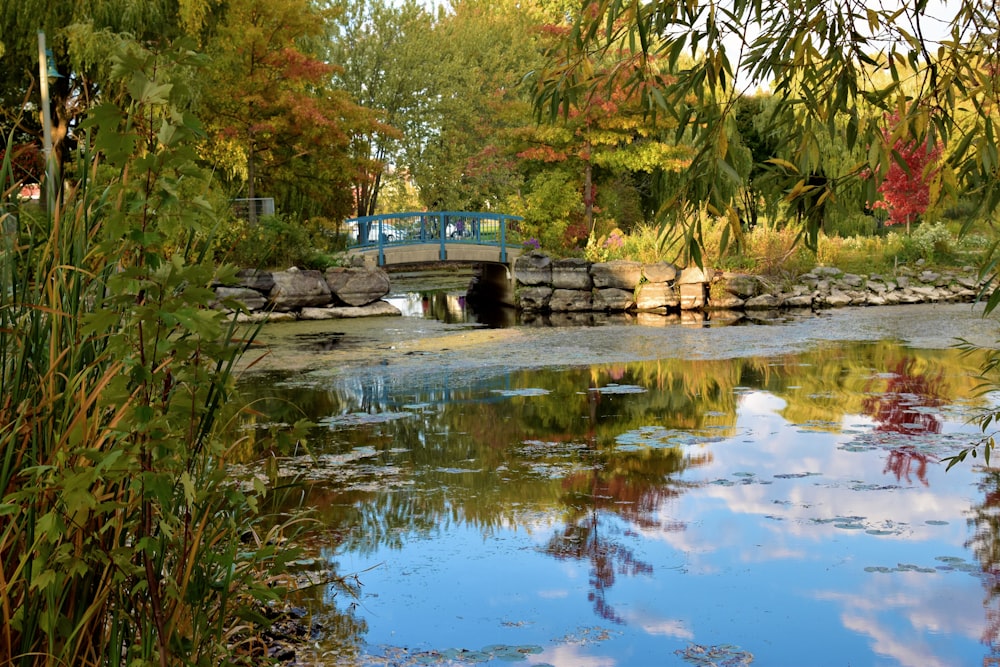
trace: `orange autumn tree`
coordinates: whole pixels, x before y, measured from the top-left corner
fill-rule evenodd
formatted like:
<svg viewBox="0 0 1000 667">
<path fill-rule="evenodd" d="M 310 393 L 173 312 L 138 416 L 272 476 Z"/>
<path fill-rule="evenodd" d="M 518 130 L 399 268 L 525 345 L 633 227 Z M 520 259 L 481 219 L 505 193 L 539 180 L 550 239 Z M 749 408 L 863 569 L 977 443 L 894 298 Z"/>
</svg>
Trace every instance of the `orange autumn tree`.
<svg viewBox="0 0 1000 667">
<path fill-rule="evenodd" d="M 601 62 L 593 59 L 589 65 L 610 83 L 591 90 L 586 95 L 562 102 L 558 116 L 532 130 L 525 138 L 529 146 L 517 154 L 520 159 L 546 164 L 569 164 L 578 174 L 583 207 L 582 221 L 588 234 L 595 233 L 597 192 L 600 182 L 622 177 L 679 172 L 690 162 L 691 154 L 689 148 L 672 140 L 671 136 L 676 125 L 653 117 L 644 103 L 644 90 L 650 86 L 625 86 L 630 68 L 640 66 L 640 58 L 634 54 L 630 58 L 624 49 L 619 55 L 626 64 L 617 63 L 616 72 L 604 72 Z M 545 30 L 557 38 L 568 30 L 567 26 L 547 26 Z M 661 79 L 666 80 L 669 76 L 660 74 Z M 641 66 L 647 67 L 651 64 L 646 61 Z"/>
<path fill-rule="evenodd" d="M 234 186 L 244 186 L 242 197 L 257 198 L 262 189 L 294 197 L 312 213 L 336 218 L 351 212 L 350 181 L 354 168 L 348 152 L 351 139 L 357 129 L 373 122 L 371 113 L 354 104 L 343 91 L 334 90 L 330 84 L 335 68 L 319 57 L 326 24 L 333 16 L 307 0 L 232 0 L 224 22 L 206 48 L 212 59 L 204 89 L 204 115 L 211 137 L 207 156 L 225 168 Z"/>
</svg>

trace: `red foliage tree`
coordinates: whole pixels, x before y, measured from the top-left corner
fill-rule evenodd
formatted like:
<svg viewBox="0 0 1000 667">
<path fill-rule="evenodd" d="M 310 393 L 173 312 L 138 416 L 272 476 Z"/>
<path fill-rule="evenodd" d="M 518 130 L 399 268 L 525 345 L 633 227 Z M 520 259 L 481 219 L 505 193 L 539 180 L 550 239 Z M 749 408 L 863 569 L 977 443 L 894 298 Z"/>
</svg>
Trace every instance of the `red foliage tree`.
<svg viewBox="0 0 1000 667">
<path fill-rule="evenodd" d="M 926 211 L 930 200 L 930 182 L 936 170 L 935 166 L 941 157 L 942 149 L 939 143 L 931 144 L 929 138 L 923 142 L 918 142 L 901 138 L 893 139 L 899 120 L 897 114 L 889 117 L 889 125 L 881 130 L 886 143 L 893 142 L 893 151 L 898 157 L 894 155 L 884 179 L 877 189 L 884 199 L 873 204 L 873 208 L 879 208 L 888 211 L 889 215 L 886 225 L 905 224 L 909 233 L 910 224 Z"/>
<path fill-rule="evenodd" d="M 41 149 L 35 144 L 31 143 L 13 144 L 11 149 L 10 161 L 13 177 L 17 181 L 32 183 L 40 182 L 45 170 L 45 161 Z M 0 165 L 6 158 L 8 149 L 0 149 Z"/>
</svg>

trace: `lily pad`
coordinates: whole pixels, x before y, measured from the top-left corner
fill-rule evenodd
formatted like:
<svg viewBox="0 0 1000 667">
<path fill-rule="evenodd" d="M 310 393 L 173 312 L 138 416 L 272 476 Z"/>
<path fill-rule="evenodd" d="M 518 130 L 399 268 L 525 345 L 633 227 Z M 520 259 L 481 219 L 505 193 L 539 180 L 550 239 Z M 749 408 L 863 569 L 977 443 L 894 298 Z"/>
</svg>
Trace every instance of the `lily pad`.
<svg viewBox="0 0 1000 667">
<path fill-rule="evenodd" d="M 619 450 L 630 451 L 647 448 L 666 448 L 693 445 L 697 445 L 722 441 L 721 437 L 701 435 L 684 430 L 670 429 L 659 426 L 645 426 L 621 434 L 615 439 Z"/>
<path fill-rule="evenodd" d="M 326 426 L 333 430 L 344 428 L 375 424 L 385 423 L 414 417 L 413 412 L 391 412 L 369 413 L 356 412 L 347 414 L 330 416 L 320 419 L 318 423 Z"/>
<path fill-rule="evenodd" d="M 551 393 L 549 390 L 540 388 L 526 388 L 522 389 L 498 390 L 493 390 L 492 393 L 505 397 L 524 397 L 545 396 Z"/>
<path fill-rule="evenodd" d="M 610 384 L 603 387 L 589 389 L 590 392 L 598 392 L 605 395 L 626 394 L 637 394 L 646 393 L 647 389 L 643 387 L 635 385 L 626 385 Z"/>
<path fill-rule="evenodd" d="M 753 664 L 754 659 L 753 654 L 738 647 L 730 644 L 725 644 L 708 647 L 696 644 L 690 644 L 687 648 L 674 651 L 676 655 L 680 656 L 685 662 L 700 667 L 736 667 Z"/>
</svg>

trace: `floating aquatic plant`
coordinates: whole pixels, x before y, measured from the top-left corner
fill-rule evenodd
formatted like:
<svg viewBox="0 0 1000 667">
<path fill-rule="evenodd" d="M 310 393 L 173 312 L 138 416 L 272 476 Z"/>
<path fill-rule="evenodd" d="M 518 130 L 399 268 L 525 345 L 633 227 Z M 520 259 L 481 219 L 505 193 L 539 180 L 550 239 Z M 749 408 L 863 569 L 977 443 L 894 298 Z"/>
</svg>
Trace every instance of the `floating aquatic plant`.
<svg viewBox="0 0 1000 667">
<path fill-rule="evenodd" d="M 605 395 L 626 394 L 637 394 L 646 393 L 647 389 L 643 387 L 635 385 L 620 385 L 612 383 L 603 387 L 591 388 L 588 390 L 591 392 L 598 392 Z"/>
<path fill-rule="evenodd" d="M 981 568 L 975 563 L 971 563 L 960 557 L 946 556 L 939 556 L 934 558 L 942 564 L 932 567 L 906 563 L 899 563 L 895 567 L 879 566 L 868 566 L 864 568 L 865 572 L 886 574 L 908 572 L 928 574 L 945 573 L 954 571 L 977 575 L 981 572 Z"/>
<path fill-rule="evenodd" d="M 909 448 L 919 453 L 939 458 L 945 457 L 967 445 L 970 440 L 970 434 L 958 432 L 952 433 L 930 433 L 925 431 L 917 432 L 915 426 L 907 424 L 908 431 L 871 430 L 858 434 L 850 440 L 840 445 L 839 449 L 851 452 L 860 452 L 879 451 Z"/>
<path fill-rule="evenodd" d="M 701 435 L 684 430 L 670 429 L 659 426 L 645 426 L 618 435 L 615 440 L 619 451 L 633 451 L 648 448 L 666 448 L 690 445 L 698 445 L 722 441 L 720 437 Z"/>
<path fill-rule="evenodd" d="M 453 648 L 412 652 L 408 649 L 400 647 L 383 647 L 380 655 L 365 656 L 362 666 L 369 667 L 380 665 L 393 665 L 393 667 L 412 667 L 418 665 L 479 664 L 497 660 L 508 662 L 516 662 L 525 661 L 529 655 L 541 654 L 544 649 L 536 645 L 511 645 L 495 644 L 476 650 Z M 545 663 L 534 663 L 532 667 L 546 667 Z"/>
<path fill-rule="evenodd" d="M 684 649 L 679 649 L 673 652 L 688 663 L 700 667 L 736 667 L 753 664 L 754 659 L 753 654 L 731 644 L 726 644 L 711 646 L 704 646 L 696 644 L 690 644 Z"/>
<path fill-rule="evenodd" d="M 492 390 L 492 393 L 497 394 L 503 397 L 526 397 L 545 396 L 551 393 L 549 390 L 540 388 L 524 388 L 522 389 L 514 389 Z"/>
<path fill-rule="evenodd" d="M 413 413 L 409 412 L 390 412 L 370 413 L 357 412 L 340 415 L 335 415 L 323 418 L 318 421 L 319 424 L 326 426 L 332 430 L 336 430 L 344 428 L 364 425 L 385 423 L 413 417 Z"/>
</svg>

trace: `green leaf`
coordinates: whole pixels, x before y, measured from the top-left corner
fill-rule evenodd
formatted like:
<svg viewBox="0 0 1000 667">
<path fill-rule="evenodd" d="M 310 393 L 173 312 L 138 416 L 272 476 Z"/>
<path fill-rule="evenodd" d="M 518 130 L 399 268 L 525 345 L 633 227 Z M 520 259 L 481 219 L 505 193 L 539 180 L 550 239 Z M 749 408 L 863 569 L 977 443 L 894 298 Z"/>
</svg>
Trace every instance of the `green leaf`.
<svg viewBox="0 0 1000 667">
<path fill-rule="evenodd" d="M 722 172 L 734 186 L 738 186 L 742 185 L 742 179 L 738 173 L 728 161 L 722 158 L 717 158 L 717 165 Z"/>
<path fill-rule="evenodd" d="M 196 497 L 195 484 L 189 472 L 184 471 L 181 476 L 180 481 L 184 491 L 185 500 L 188 507 L 193 507 Z"/>
<path fill-rule="evenodd" d="M 29 590 L 43 590 L 48 588 L 57 582 L 58 579 L 56 571 L 48 569 L 44 569 L 33 575 L 30 582 Z"/>
</svg>

